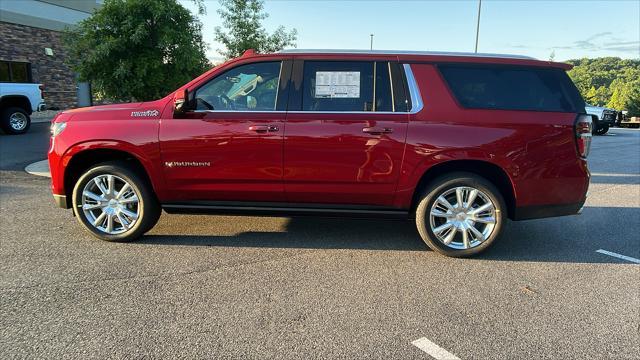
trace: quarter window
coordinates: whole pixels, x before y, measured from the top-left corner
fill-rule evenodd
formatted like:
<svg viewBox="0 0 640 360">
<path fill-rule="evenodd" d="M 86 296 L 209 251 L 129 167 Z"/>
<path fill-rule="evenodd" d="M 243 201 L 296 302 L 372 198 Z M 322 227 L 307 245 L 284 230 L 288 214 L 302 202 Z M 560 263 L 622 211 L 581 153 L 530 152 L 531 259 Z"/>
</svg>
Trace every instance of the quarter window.
<svg viewBox="0 0 640 360">
<path fill-rule="evenodd" d="M 302 111 L 336 112 L 355 111 L 359 112 L 380 111 L 393 111 L 394 107 L 391 85 L 389 66 L 387 62 L 324 61 L 305 61 L 304 65 L 302 93 Z"/>
<path fill-rule="evenodd" d="M 264 62 L 238 66 L 218 76 L 195 91 L 196 110 L 237 111 L 271 111 L 276 110 L 276 106 L 281 66 L 281 62 Z"/>
<path fill-rule="evenodd" d="M 457 99 L 464 108 L 472 108 L 515 110 L 550 111 L 567 112 L 578 112 L 583 102 L 576 89 L 564 71 L 557 69 L 548 69 L 512 66 L 445 65 L 438 66 L 446 81 Z"/>
</svg>

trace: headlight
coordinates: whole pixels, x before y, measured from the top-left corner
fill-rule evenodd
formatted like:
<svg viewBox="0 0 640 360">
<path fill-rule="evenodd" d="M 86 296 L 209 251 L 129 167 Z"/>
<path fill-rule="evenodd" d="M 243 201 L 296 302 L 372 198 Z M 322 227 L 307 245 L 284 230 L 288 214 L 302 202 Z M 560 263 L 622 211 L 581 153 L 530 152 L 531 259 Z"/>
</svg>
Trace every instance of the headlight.
<svg viewBox="0 0 640 360">
<path fill-rule="evenodd" d="M 51 136 L 54 137 L 55 137 L 61 133 L 66 127 L 67 123 L 65 122 L 55 122 L 57 123 L 52 123 L 51 128 Z"/>
</svg>

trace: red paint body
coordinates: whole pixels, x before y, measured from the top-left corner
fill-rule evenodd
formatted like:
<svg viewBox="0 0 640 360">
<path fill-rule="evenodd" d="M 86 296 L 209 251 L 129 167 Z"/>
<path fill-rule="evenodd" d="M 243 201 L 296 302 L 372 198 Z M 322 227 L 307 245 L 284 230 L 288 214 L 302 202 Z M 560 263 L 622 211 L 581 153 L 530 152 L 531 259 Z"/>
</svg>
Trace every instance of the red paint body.
<svg viewBox="0 0 640 360">
<path fill-rule="evenodd" d="M 568 65 L 534 60 L 425 55 L 362 55 L 310 54 L 296 56 L 279 54 L 248 56 L 233 60 L 209 71 L 163 99 L 144 103 L 101 106 L 67 111 L 57 116 L 53 122 L 67 122 L 67 128 L 53 140 L 49 155 L 53 193 L 70 197 L 72 189 L 65 187 L 66 168 L 73 157 L 82 152 L 97 149 L 109 149 L 127 152 L 142 164 L 161 203 L 203 200 L 359 205 L 367 205 L 410 210 L 416 188 L 423 175 L 436 165 L 459 160 L 476 160 L 498 166 L 508 177 L 512 192 L 515 207 L 573 204 L 584 201 L 589 181 L 586 160 L 579 157 L 576 151 L 574 124 L 577 114 L 569 113 L 464 109 L 456 102 L 434 64 L 438 62 L 466 62 L 567 68 Z M 410 63 L 425 106 L 419 113 L 365 113 L 245 112 L 189 113 L 181 118 L 174 118 L 174 100 L 182 95 L 185 89 L 193 89 L 224 71 L 240 64 L 268 60 L 299 59 L 378 60 Z M 182 161 L 211 163 L 201 167 L 171 167 L 166 164 Z M 370 134 L 362 132 L 365 127 L 394 129 L 391 134 Z M 158 110 L 158 116 L 132 117 L 132 111 Z M 277 131 L 255 132 L 250 126 L 275 126 Z"/>
</svg>

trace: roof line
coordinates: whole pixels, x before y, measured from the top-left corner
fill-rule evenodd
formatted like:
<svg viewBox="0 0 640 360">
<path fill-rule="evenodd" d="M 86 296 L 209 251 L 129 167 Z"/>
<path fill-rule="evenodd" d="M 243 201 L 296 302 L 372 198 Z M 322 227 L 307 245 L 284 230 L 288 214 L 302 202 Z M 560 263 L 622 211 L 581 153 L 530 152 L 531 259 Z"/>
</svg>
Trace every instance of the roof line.
<svg viewBox="0 0 640 360">
<path fill-rule="evenodd" d="M 518 59 L 537 60 L 537 59 L 529 56 L 506 54 L 484 53 L 458 52 L 421 51 L 393 50 L 369 50 L 347 49 L 286 49 L 277 52 L 279 53 L 292 54 L 362 54 L 385 55 L 420 55 L 443 56 L 477 57 L 503 58 Z"/>
</svg>

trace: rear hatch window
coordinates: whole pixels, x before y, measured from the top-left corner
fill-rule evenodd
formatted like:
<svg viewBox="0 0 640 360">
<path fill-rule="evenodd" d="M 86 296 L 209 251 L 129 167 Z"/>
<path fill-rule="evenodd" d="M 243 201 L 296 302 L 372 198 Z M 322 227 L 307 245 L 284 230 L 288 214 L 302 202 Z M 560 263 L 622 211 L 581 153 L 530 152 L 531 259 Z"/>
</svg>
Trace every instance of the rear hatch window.
<svg viewBox="0 0 640 360">
<path fill-rule="evenodd" d="M 438 67 L 460 105 L 466 108 L 509 110 L 543 111 L 584 113 L 584 101 L 565 71 L 561 69 L 512 66 L 453 64 L 443 64 Z"/>
</svg>

